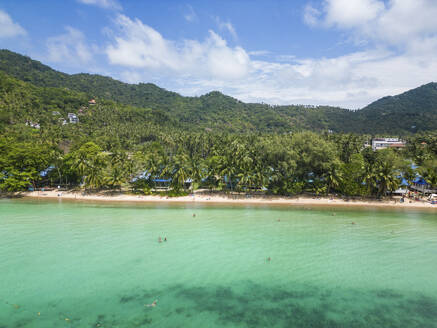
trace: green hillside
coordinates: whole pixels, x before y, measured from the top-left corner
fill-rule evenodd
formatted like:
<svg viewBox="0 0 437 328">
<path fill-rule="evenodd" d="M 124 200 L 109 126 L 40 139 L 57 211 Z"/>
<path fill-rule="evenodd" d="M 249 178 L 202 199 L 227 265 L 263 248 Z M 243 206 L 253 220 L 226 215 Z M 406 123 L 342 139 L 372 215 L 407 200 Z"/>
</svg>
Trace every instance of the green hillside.
<svg viewBox="0 0 437 328">
<path fill-rule="evenodd" d="M 15 78 L 39 87 L 61 88 L 79 92 L 82 97 L 97 98 L 101 104 L 102 100 L 143 108 L 148 108 L 167 116 L 188 130 L 209 131 L 285 133 L 292 131 L 309 130 L 382 134 L 407 134 L 435 129 L 437 125 L 437 93 L 436 84 L 432 83 L 407 92 L 399 96 L 383 98 L 358 111 L 352 111 L 336 107 L 322 106 L 272 106 L 265 104 L 255 104 L 245 103 L 216 91 L 197 97 L 184 97 L 174 92 L 168 91 L 150 83 L 130 84 L 99 75 L 81 74 L 71 75 L 56 71 L 47 66 L 29 58 L 7 50 L 0 50 L 0 70 Z"/>
<path fill-rule="evenodd" d="M 15 79 L 0 71 L 0 132 L 4 131 L 12 135 L 21 131 L 26 131 L 23 126 L 35 124 L 39 125 L 38 131 L 39 135 L 47 134 L 50 138 L 68 140 L 76 139 L 80 136 L 84 137 L 100 138 L 111 147 L 118 144 L 127 149 L 131 144 L 138 144 L 170 129 L 176 131 L 181 129 L 180 125 L 162 111 L 135 107 L 121 104 L 108 100 L 101 100 L 95 105 L 88 105 L 89 96 L 84 93 L 63 89 L 47 87 L 39 87 L 32 84 Z M 68 122 L 68 113 L 76 114 L 81 124 L 64 124 L 64 120 Z"/>
<path fill-rule="evenodd" d="M 408 124 L 416 123 L 416 130 L 435 129 L 435 84 L 429 84 L 396 97 L 385 98 L 358 112 L 332 107 L 290 106 L 271 106 L 264 104 L 248 104 L 217 92 L 211 92 L 200 97 L 184 97 L 148 84 L 130 85 L 97 75 L 69 75 L 61 73 L 28 58 L 3 50 L 1 59 L 0 82 L 0 192 L 12 192 L 40 186 L 62 186 L 95 190 L 128 190 L 138 193 L 151 194 L 156 187 L 156 181 L 145 177 L 143 172 L 150 172 L 152 176 L 171 180 L 170 196 L 184 193 L 186 182 L 191 179 L 194 187 L 223 191 L 266 192 L 270 194 L 292 195 L 309 192 L 320 195 L 332 192 L 350 196 L 383 196 L 388 191 L 398 188 L 400 171 L 414 178 L 416 173 L 411 170 L 411 160 L 419 166 L 418 171 L 433 185 L 437 185 L 435 133 L 417 134 L 409 138 L 406 149 L 375 152 L 362 146 L 369 139 L 368 135 L 330 133 L 326 130 L 360 132 L 384 133 L 391 135 L 409 133 Z M 89 104 L 90 97 L 96 98 L 96 104 Z M 404 123 L 401 115 L 411 115 Z M 319 133 L 298 130 L 324 131 Z"/>
<path fill-rule="evenodd" d="M 28 57 L 6 50 L 0 50 L 0 70 L 20 80 L 31 83 L 37 86 L 46 87 L 57 87 L 66 88 L 88 94 L 89 96 L 100 97 L 111 100 L 140 107 L 147 107 L 148 104 L 157 102 L 163 105 L 170 103 L 170 99 L 183 98 L 177 94 L 160 88 L 153 84 L 129 84 L 121 82 L 105 76 L 88 74 L 77 74 L 71 75 L 59 72 L 43 64 Z"/>
<path fill-rule="evenodd" d="M 390 96 L 382 98 L 376 101 L 359 111 L 361 121 L 366 122 L 366 126 L 361 128 L 359 131 L 363 131 L 376 133 L 379 131 L 403 131 L 416 132 L 436 129 L 437 125 L 437 83 L 430 83 L 395 96 Z"/>
</svg>

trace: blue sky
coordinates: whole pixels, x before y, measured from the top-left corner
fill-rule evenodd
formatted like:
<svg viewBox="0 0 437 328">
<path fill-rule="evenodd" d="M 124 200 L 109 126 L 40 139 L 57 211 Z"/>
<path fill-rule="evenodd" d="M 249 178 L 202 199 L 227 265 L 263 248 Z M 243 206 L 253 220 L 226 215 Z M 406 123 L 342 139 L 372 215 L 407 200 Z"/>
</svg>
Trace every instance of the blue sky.
<svg viewBox="0 0 437 328">
<path fill-rule="evenodd" d="M 58 70 L 70 73 L 88 72 L 106 75 L 131 83 L 150 82 L 185 95 L 200 95 L 213 90 L 218 90 L 247 102 L 264 102 L 272 104 L 325 104 L 353 108 L 359 108 L 385 95 L 396 94 L 429 82 L 437 80 L 437 1 L 431 0 L 201 0 L 194 1 L 164 0 L 157 1 L 116 0 L 1 0 L 0 5 L 0 47 L 28 55 Z"/>
</svg>

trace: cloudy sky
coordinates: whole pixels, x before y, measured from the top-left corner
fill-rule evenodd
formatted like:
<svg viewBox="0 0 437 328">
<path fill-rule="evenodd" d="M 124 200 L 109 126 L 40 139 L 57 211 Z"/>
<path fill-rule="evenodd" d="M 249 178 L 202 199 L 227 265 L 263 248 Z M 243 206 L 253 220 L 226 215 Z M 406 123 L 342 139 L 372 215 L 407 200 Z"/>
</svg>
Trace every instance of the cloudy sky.
<svg viewBox="0 0 437 328">
<path fill-rule="evenodd" d="M 353 109 L 361 107 L 385 95 L 393 95 L 432 81 L 437 81 L 437 0 L 158 0 L 19 0 L 0 0 L 0 47 L 28 55 L 58 70 L 70 73 L 86 72 L 103 74 L 129 83 L 150 82 L 185 95 L 200 95 L 216 89 L 246 102 L 263 102 L 273 104 L 321 104 L 336 105 Z"/>
</svg>

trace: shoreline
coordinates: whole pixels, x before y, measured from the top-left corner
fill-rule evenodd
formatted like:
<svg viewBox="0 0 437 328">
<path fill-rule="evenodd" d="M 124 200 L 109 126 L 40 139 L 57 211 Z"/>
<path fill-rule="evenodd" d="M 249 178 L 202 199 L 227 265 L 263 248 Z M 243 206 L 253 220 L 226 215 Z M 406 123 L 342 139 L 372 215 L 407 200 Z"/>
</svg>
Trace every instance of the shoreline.
<svg viewBox="0 0 437 328">
<path fill-rule="evenodd" d="M 242 198 L 240 194 L 237 200 L 230 195 L 220 194 L 206 194 L 198 192 L 193 195 L 174 197 L 169 197 L 154 195 L 140 195 L 126 194 L 122 193 L 110 195 L 103 193 L 84 194 L 81 192 L 65 191 L 59 192 L 55 190 L 49 191 L 35 191 L 22 193 L 23 198 L 42 199 L 62 199 L 76 201 L 119 202 L 144 203 L 163 203 L 208 204 L 217 204 L 230 205 L 234 204 L 243 205 L 271 205 L 294 206 L 310 206 L 333 207 L 389 208 L 406 209 L 429 209 L 437 211 L 437 205 L 433 205 L 427 202 L 419 201 L 413 201 L 410 203 L 408 198 L 404 203 L 400 203 L 398 199 L 392 199 L 380 201 L 374 200 L 346 200 L 339 198 L 330 198 L 302 196 L 296 197 L 261 197 L 253 196 L 246 198 Z"/>
</svg>

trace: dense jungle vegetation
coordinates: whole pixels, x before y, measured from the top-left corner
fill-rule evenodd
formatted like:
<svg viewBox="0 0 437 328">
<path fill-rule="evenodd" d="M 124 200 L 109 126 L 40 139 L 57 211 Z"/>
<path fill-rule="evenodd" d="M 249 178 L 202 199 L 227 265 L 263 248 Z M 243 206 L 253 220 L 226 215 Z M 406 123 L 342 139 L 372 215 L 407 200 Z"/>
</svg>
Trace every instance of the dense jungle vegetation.
<svg viewBox="0 0 437 328">
<path fill-rule="evenodd" d="M 188 181 L 192 181 L 192 187 L 229 191 L 262 192 L 272 194 L 291 195 L 307 192 L 318 194 L 338 193 L 349 196 L 382 196 L 400 186 L 401 176 L 411 182 L 419 173 L 432 185 L 437 187 L 437 133 L 429 130 L 437 128 L 437 90 L 435 84 L 430 84 L 395 97 L 384 98 L 356 113 L 343 109 L 324 107 L 284 106 L 271 106 L 260 104 L 246 104 L 217 92 L 194 98 L 184 97 L 149 84 L 130 85 L 104 77 L 84 74 L 72 75 L 57 72 L 35 61 L 8 51 L 0 51 L 0 191 L 9 192 L 50 185 L 54 186 L 81 187 L 87 189 L 120 189 L 149 194 L 156 186 L 158 180 L 167 180 L 176 193 L 185 190 Z M 408 141 L 407 148 L 399 150 L 388 149 L 375 152 L 363 146 L 374 134 L 392 136 L 402 135 Z M 69 122 L 68 113 L 75 113 L 80 121 L 75 124 Z M 96 104 L 88 104 L 91 98 L 96 98 Z M 397 125 L 387 134 L 384 129 Z M 414 97 L 424 99 L 414 102 Z M 360 134 L 348 133 L 352 130 Z"/>
<path fill-rule="evenodd" d="M 280 106 L 272 106 L 265 104 L 247 104 L 218 92 L 212 92 L 199 97 L 184 97 L 176 93 L 162 89 L 153 84 L 128 84 L 101 75 L 79 74 L 71 75 L 59 72 L 32 59 L 7 50 L 0 50 L 0 70 L 12 77 L 39 87 L 55 87 L 83 93 L 90 97 L 114 101 L 119 104 L 134 106 L 140 108 L 152 108 L 168 115 L 187 129 L 207 130 L 243 133 L 253 132 L 272 133 L 295 132 L 306 130 L 324 131 L 329 130 L 338 133 L 383 134 L 402 135 L 435 130 L 437 126 L 437 83 L 430 83 L 397 96 L 383 98 L 358 111 L 326 106 L 304 106 L 300 105 Z"/>
</svg>

